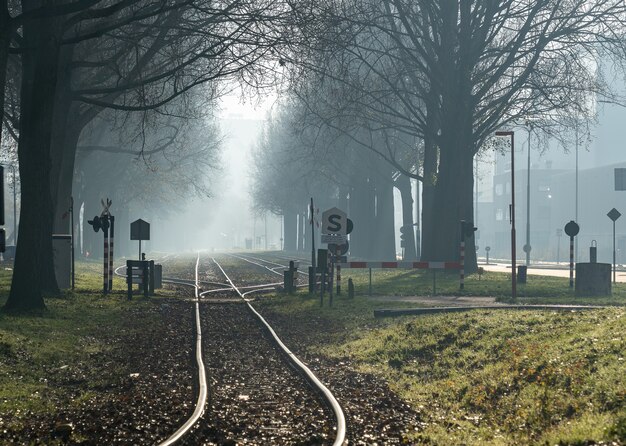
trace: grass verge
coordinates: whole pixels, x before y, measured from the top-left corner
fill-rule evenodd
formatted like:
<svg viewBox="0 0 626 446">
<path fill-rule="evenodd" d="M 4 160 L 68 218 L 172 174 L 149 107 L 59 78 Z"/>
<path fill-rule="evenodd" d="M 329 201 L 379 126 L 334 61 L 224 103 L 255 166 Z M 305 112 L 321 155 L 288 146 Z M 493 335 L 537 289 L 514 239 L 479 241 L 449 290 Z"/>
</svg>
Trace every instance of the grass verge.
<svg viewBox="0 0 626 446">
<path fill-rule="evenodd" d="M 53 420 L 57 411 L 79 406 L 85 401 L 118 385 L 127 378 L 132 371 L 123 363 L 105 363 L 112 349 L 119 349 L 118 340 L 121 335 L 127 336 L 157 327 L 162 322 L 155 311 L 141 311 L 158 305 L 158 299 L 146 299 L 138 296 L 128 302 L 123 278 L 114 277 L 114 293 L 102 295 L 101 262 L 77 262 L 76 291 L 66 291 L 60 298 L 45 298 L 47 310 L 36 314 L 18 315 L 0 312 L 0 439 L 3 426 L 10 431 L 19 431 L 19 423 L 30 423 L 40 415 Z M 10 286 L 11 270 L 3 269 L 0 273 L 0 307 L 6 300 Z"/>
<path fill-rule="evenodd" d="M 373 308 L 390 307 L 389 302 L 375 297 L 336 298 L 333 307 L 320 307 L 319 297 L 302 293 L 294 296 L 278 295 L 258 302 L 262 313 L 282 322 L 291 339 L 301 339 L 305 333 L 318 333 L 314 340 L 308 339 L 306 348 L 312 353 L 328 356 L 350 364 L 357 371 L 374 374 L 388 383 L 389 387 L 421 413 L 424 421 L 415 435 L 406 441 L 413 443 L 446 445 L 451 444 L 481 445 L 546 444 L 577 445 L 626 441 L 626 309 L 620 307 L 583 312 L 523 311 L 483 311 L 376 320 L 372 316 Z M 409 292 L 398 283 L 416 279 L 408 274 L 388 274 L 398 293 Z M 384 291 L 385 272 L 376 271 L 377 292 Z M 356 277 L 357 287 L 363 287 L 363 277 Z M 407 306 L 406 302 L 394 302 L 393 306 Z"/>
</svg>

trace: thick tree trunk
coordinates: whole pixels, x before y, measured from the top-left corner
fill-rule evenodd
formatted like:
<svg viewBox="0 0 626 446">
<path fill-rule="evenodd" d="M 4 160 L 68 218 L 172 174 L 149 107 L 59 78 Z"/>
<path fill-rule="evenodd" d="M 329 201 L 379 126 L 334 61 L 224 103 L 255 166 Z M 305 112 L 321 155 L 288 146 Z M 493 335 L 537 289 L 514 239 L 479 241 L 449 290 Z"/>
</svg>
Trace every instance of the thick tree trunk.
<svg viewBox="0 0 626 446">
<path fill-rule="evenodd" d="M 431 256 L 437 249 L 432 236 L 437 226 L 434 213 L 435 207 L 435 190 L 437 182 L 437 170 L 438 166 L 439 152 L 431 136 L 426 135 L 424 142 L 424 159 L 423 170 L 422 193 L 422 223 L 421 246 L 421 252 L 420 259 L 425 261 L 434 260 Z M 433 126 L 437 122 L 433 112 L 429 111 L 428 115 L 429 125 Z"/>
<path fill-rule="evenodd" d="M 396 181 L 395 184 L 399 191 L 401 196 L 402 208 L 402 224 L 405 229 L 404 236 L 403 260 L 408 261 L 417 260 L 415 239 L 413 223 L 413 202 L 410 178 L 402 174 Z"/>
<path fill-rule="evenodd" d="M 62 49 L 60 57 L 60 67 L 52 134 L 51 149 L 52 166 L 51 171 L 51 186 L 54 210 L 54 233 L 67 233 L 68 224 L 67 213 L 71 200 L 75 158 L 78 139 L 83 128 L 77 115 L 77 106 L 72 104 L 71 93 L 71 47 Z"/>
<path fill-rule="evenodd" d="M 285 209 L 283 218 L 284 222 L 284 250 L 289 252 L 293 252 L 297 251 L 297 214 Z"/>
<path fill-rule="evenodd" d="M 372 241 L 374 221 L 374 190 L 368 177 L 360 177 L 355 179 L 353 187 L 350 194 L 350 211 L 353 216 L 354 228 L 350 241 L 350 250 L 353 255 L 357 257 L 368 259 L 372 258 Z"/>
<path fill-rule="evenodd" d="M 374 235 L 373 239 L 375 250 L 371 257 L 380 260 L 395 260 L 396 256 L 395 243 L 394 218 L 393 185 L 391 178 L 391 169 L 381 161 L 379 173 L 376 180 L 376 214 Z"/>
<path fill-rule="evenodd" d="M 435 204 L 432 209 L 432 221 L 437 222 L 429 233 L 423 244 L 423 259 L 439 261 L 451 261 L 460 259 L 460 221 L 464 220 L 470 223 L 473 219 L 473 155 L 471 151 L 466 149 L 463 142 L 468 140 L 458 133 L 443 141 L 447 140 L 446 149 L 441 151 L 441 160 L 433 199 Z M 477 267 L 473 236 L 465 238 L 465 272 L 474 272 Z"/>
<path fill-rule="evenodd" d="M 4 308 L 23 310 L 45 308 L 42 292 L 43 278 L 54 275 L 51 255 L 52 251 L 52 228 L 53 212 L 50 191 L 50 149 L 51 131 L 54 109 L 59 51 L 59 42 L 56 22 L 50 19 L 28 21 L 23 28 L 24 47 L 29 49 L 22 57 L 22 74 L 20 132 L 18 151 L 20 169 L 22 202 L 15 266 L 10 295 Z"/>
<path fill-rule="evenodd" d="M 13 31 L 10 25 L 10 16 L 8 10 L 8 5 L 7 0 L 0 0 L 0 142 L 2 140 L 5 94 L 5 88 L 8 58 L 9 53 L 8 53 L 12 31 Z"/>
</svg>

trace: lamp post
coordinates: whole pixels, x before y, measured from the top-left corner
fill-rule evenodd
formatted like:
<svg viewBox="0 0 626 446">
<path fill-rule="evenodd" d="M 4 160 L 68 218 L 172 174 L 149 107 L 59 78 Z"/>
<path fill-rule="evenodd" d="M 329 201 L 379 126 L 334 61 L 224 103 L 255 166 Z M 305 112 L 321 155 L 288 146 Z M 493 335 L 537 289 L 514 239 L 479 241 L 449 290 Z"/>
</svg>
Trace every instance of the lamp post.
<svg viewBox="0 0 626 446">
<path fill-rule="evenodd" d="M 579 145 L 579 134 L 578 121 L 577 119 L 575 130 L 575 218 L 574 222 L 578 222 L 578 201 L 579 177 L 579 155 L 578 151 Z M 575 242 L 575 249 L 574 258 L 577 263 L 578 244 L 578 240 L 576 237 Z"/>
<path fill-rule="evenodd" d="M 528 123 L 528 145 L 527 168 L 527 185 L 526 216 L 526 242 L 524 246 L 524 250 L 526 254 L 526 266 L 529 266 L 530 262 L 530 253 L 531 249 L 530 240 L 530 146 L 532 126 Z"/>
<path fill-rule="evenodd" d="M 511 203 L 510 208 L 511 230 L 511 246 L 512 268 L 512 298 L 516 299 L 516 242 L 515 219 L 515 179 L 514 174 L 515 170 L 514 161 L 514 131 L 497 131 L 495 136 L 509 136 L 511 144 Z"/>
</svg>

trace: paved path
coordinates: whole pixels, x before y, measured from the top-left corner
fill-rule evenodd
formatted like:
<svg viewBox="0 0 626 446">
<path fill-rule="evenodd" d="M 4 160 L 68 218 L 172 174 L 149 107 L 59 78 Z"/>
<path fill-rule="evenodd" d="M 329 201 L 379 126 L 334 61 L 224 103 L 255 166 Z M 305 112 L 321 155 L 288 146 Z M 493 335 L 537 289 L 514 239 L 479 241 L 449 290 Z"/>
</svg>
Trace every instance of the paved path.
<svg viewBox="0 0 626 446">
<path fill-rule="evenodd" d="M 569 266 L 567 265 L 561 264 L 561 266 L 543 265 L 533 265 L 531 264 L 528 269 L 527 274 L 530 275 L 539 275 L 561 277 L 569 277 Z M 505 272 L 511 272 L 511 265 L 502 263 L 491 263 L 488 265 L 484 263 L 479 263 L 479 266 L 488 271 Z M 616 276 L 616 282 L 626 282 L 626 271 L 622 271 L 618 270 Z M 519 263 L 516 265 L 523 265 L 523 263 Z"/>
</svg>

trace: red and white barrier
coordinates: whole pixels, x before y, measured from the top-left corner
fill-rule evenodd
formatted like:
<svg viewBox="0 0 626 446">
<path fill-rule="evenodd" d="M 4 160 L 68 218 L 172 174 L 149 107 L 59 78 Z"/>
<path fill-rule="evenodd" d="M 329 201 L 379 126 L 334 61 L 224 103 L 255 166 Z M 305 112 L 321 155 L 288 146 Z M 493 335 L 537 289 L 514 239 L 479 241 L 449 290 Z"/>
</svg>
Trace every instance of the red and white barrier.
<svg viewBox="0 0 626 446">
<path fill-rule="evenodd" d="M 445 269 L 458 270 L 462 267 L 459 262 L 439 262 L 435 261 L 423 262 L 406 262 L 400 261 L 378 262 L 371 262 L 352 261 L 352 262 L 340 263 L 336 264 L 342 268 L 350 268 L 354 269 L 359 268 L 364 268 L 383 269 L 387 268 L 392 269 Z"/>
</svg>

